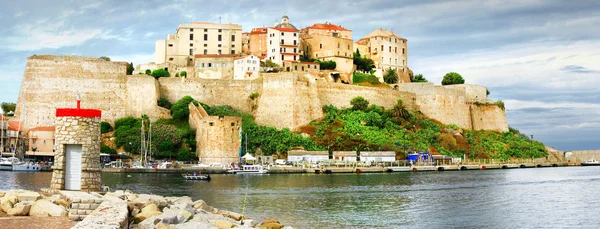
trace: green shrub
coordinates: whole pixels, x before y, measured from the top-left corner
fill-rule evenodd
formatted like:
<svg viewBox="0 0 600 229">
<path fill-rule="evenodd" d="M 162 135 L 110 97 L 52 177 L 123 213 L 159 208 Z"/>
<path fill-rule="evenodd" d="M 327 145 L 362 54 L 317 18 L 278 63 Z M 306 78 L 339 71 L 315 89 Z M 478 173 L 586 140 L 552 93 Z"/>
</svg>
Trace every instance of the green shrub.
<svg viewBox="0 0 600 229">
<path fill-rule="evenodd" d="M 371 74 L 367 74 L 358 72 L 354 72 L 353 75 L 353 82 L 354 84 L 358 84 L 363 82 L 367 82 L 373 84 L 378 84 L 380 83 L 378 78 L 375 76 Z"/>
<path fill-rule="evenodd" d="M 352 106 L 352 110 L 363 110 L 363 111 L 367 109 L 369 104 L 369 102 L 362 97 L 360 96 L 353 98 L 350 102 L 350 103 Z"/>
<path fill-rule="evenodd" d="M 164 69 L 160 68 L 162 69 L 157 69 L 153 71 L 152 71 L 151 75 L 155 78 L 158 79 L 162 77 L 170 77 L 170 76 L 169 72 Z"/>
<path fill-rule="evenodd" d="M 111 131 L 113 131 L 113 127 L 109 124 L 111 123 L 105 122 L 101 122 L 100 128 L 101 126 L 101 132 L 102 134 L 107 133 Z"/>
<path fill-rule="evenodd" d="M 188 108 L 189 103 L 193 102 L 195 100 L 190 96 L 185 96 L 174 104 L 172 105 L 171 110 L 172 115 L 173 119 L 178 120 L 188 120 L 189 112 L 189 106 Z"/>
<path fill-rule="evenodd" d="M 253 100 L 259 97 L 259 93 L 255 92 L 256 93 L 252 93 L 249 97 L 252 101 Z"/>
<path fill-rule="evenodd" d="M 185 71 L 183 71 L 178 74 L 182 77 L 186 77 L 187 76 L 187 72 Z"/>
<path fill-rule="evenodd" d="M 330 61 L 318 61 L 318 62 L 320 65 L 320 69 L 323 70 L 334 70 L 336 67 L 336 62 L 332 60 L 328 60 Z"/>
<path fill-rule="evenodd" d="M 130 116 L 128 117 L 122 118 L 115 120 L 115 130 L 122 126 L 125 126 L 130 128 L 135 127 L 140 127 L 141 125 L 141 119 L 135 118 Z"/>
<path fill-rule="evenodd" d="M 132 62 L 130 62 L 127 67 L 127 75 L 132 75 L 133 71 L 134 71 L 134 67 Z"/>
<path fill-rule="evenodd" d="M 181 148 L 178 152 L 177 156 L 177 160 L 182 161 L 192 161 L 197 159 L 196 155 L 195 153 L 190 151 L 189 149 L 185 148 Z"/>
<path fill-rule="evenodd" d="M 117 154 L 117 153 L 116 149 L 114 149 L 106 145 L 102 145 L 101 148 L 100 152 L 106 154 Z"/>
<path fill-rule="evenodd" d="M 145 72 L 146 75 L 152 75 L 152 71 L 150 69 L 146 69 Z"/>
<path fill-rule="evenodd" d="M 416 74 L 412 80 L 412 82 L 428 82 L 428 80 L 421 74 L 417 74 L 417 76 Z"/>
<path fill-rule="evenodd" d="M 161 98 L 157 101 L 158 106 L 168 109 L 172 109 L 171 108 L 173 104 L 167 99 L 163 97 Z"/>
<path fill-rule="evenodd" d="M 442 81 L 442 85 L 449 85 L 460 84 L 464 84 L 465 81 L 461 75 L 455 72 L 448 72 L 444 77 Z"/>
</svg>

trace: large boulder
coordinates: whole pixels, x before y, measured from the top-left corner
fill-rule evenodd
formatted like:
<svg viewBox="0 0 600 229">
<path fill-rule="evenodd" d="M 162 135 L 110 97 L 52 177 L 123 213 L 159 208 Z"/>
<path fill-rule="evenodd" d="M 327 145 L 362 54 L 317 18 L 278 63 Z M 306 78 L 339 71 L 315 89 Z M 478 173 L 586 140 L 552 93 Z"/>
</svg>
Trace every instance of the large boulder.
<svg viewBox="0 0 600 229">
<path fill-rule="evenodd" d="M 137 228 L 142 229 L 151 229 L 156 228 L 156 225 L 161 222 L 161 219 L 156 216 L 151 216 L 138 224 L 137 227 Z"/>
<path fill-rule="evenodd" d="M 155 195 L 144 194 L 140 194 L 131 202 L 137 202 L 144 203 L 144 205 L 153 204 L 154 204 L 159 208 L 161 209 L 167 206 L 168 204 L 167 199 L 161 196 Z"/>
<path fill-rule="evenodd" d="M 6 194 L 4 197 L 0 198 L 0 210 L 6 212 L 14 206 L 18 201 L 17 194 L 7 193 Z"/>
<path fill-rule="evenodd" d="M 220 229 L 228 229 L 234 227 L 234 224 L 230 222 L 222 220 L 215 220 L 214 225 L 216 227 Z"/>
<path fill-rule="evenodd" d="M 194 201 L 188 196 L 184 196 L 182 197 L 166 197 L 166 199 L 170 205 L 182 204 L 186 204 L 193 205 Z"/>
<path fill-rule="evenodd" d="M 170 209 L 166 209 L 160 216 L 157 217 L 162 219 L 162 223 L 169 224 L 180 224 L 186 222 L 187 219 L 182 215 Z"/>
<path fill-rule="evenodd" d="M 174 226 L 178 229 L 200 229 L 198 228 L 207 229 L 214 229 L 218 228 L 216 227 L 212 224 L 208 222 L 203 222 L 191 221 L 183 224 L 179 224 Z"/>
<path fill-rule="evenodd" d="M 28 215 L 29 212 L 31 207 L 31 204 L 25 205 L 24 204 L 22 205 L 16 204 L 15 206 L 7 211 L 7 214 L 10 216 L 24 216 Z M 21 203 L 23 203 L 22 201 Z"/>
<path fill-rule="evenodd" d="M 40 217 L 55 216 L 67 216 L 67 210 L 63 207 L 55 204 L 47 200 L 38 200 L 34 202 L 34 203 L 31 207 L 29 213 L 30 216 Z"/>
<path fill-rule="evenodd" d="M 135 223 L 139 223 L 151 217 L 152 216 L 158 216 L 162 214 L 163 213 L 159 210 L 157 205 L 155 204 L 149 204 L 141 210 L 141 212 L 134 217 L 134 221 Z"/>
<path fill-rule="evenodd" d="M 197 209 L 201 209 L 206 211 L 209 212 L 213 212 L 214 208 L 205 203 L 203 200 L 198 200 L 194 202 L 193 203 L 193 207 Z"/>
<path fill-rule="evenodd" d="M 271 219 L 269 220 L 264 220 L 262 224 L 259 227 L 259 229 L 279 229 L 283 228 L 283 225 L 279 223 L 279 221 L 275 219 Z"/>
<path fill-rule="evenodd" d="M 25 192 L 18 193 L 17 196 L 19 202 L 26 201 L 36 201 L 39 199 L 41 199 L 41 195 L 39 193 L 31 191 L 23 191 Z"/>
</svg>

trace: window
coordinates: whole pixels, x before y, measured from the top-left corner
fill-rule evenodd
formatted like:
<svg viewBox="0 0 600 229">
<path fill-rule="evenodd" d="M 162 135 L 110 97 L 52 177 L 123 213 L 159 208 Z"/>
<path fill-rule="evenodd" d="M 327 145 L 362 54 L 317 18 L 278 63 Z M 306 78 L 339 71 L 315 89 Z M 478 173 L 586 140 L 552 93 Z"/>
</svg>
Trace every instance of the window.
<svg viewBox="0 0 600 229">
<path fill-rule="evenodd" d="M 294 66 L 294 70 L 297 71 L 299 69 L 297 67 L 299 66 Z"/>
<path fill-rule="evenodd" d="M 315 54 L 317 58 L 318 58 L 318 54 Z"/>
<path fill-rule="evenodd" d="M 397 43 L 397 38 L 395 38 L 395 43 Z"/>
<path fill-rule="evenodd" d="M 395 63 L 397 66 L 397 59 L 395 59 Z"/>
<path fill-rule="evenodd" d="M 193 40 L 193 34 L 190 34 L 189 36 L 190 40 Z"/>
<path fill-rule="evenodd" d="M 252 67 L 252 71 L 255 71 L 256 70 L 255 67 Z"/>
<path fill-rule="evenodd" d="M 396 54 L 397 52 L 397 47 L 394 48 L 395 52 Z"/>
<path fill-rule="evenodd" d="M 281 39 L 281 44 L 284 44 L 284 39 Z"/>
<path fill-rule="evenodd" d="M 348 45 L 348 50 L 350 50 L 350 45 Z"/>
<path fill-rule="evenodd" d="M 222 41 L 222 35 L 218 35 L 218 41 Z"/>
<path fill-rule="evenodd" d="M 204 32 L 207 32 L 207 29 L 204 29 Z"/>
<path fill-rule="evenodd" d="M 201 63 L 203 64 L 201 65 L 203 69 L 205 67 L 205 63 Z"/>
<path fill-rule="evenodd" d="M 280 52 L 283 52 L 283 48 L 281 46 L 280 48 Z"/>
<path fill-rule="evenodd" d="M 173 44 L 168 44 L 168 47 L 173 47 Z"/>
<path fill-rule="evenodd" d="M 222 29 L 218 29 L 218 32 L 222 32 Z"/>
<path fill-rule="evenodd" d="M 208 34 L 204 34 L 204 41 L 207 41 L 208 39 Z"/>
<path fill-rule="evenodd" d="M 393 58 L 389 58 L 389 63 L 390 65 L 392 61 L 390 60 Z"/>
<path fill-rule="evenodd" d="M 284 56 L 282 55 L 281 54 L 281 59 L 284 60 Z"/>
<path fill-rule="evenodd" d="M 232 49 L 231 52 L 231 54 L 235 54 L 235 50 Z"/>
<path fill-rule="evenodd" d="M 222 53 L 221 50 L 218 50 L 218 54 L 221 54 Z"/>
<path fill-rule="evenodd" d="M 383 53 L 384 48 L 383 44 L 382 46 L 381 44 L 381 49 L 380 49 Z"/>
<path fill-rule="evenodd" d="M 295 62 L 296 60 L 296 56 L 294 54 L 293 59 Z"/>
<path fill-rule="evenodd" d="M 323 47 L 321 43 L 320 45 L 320 49 L 324 48 Z"/>
<path fill-rule="evenodd" d="M 173 58 L 169 58 L 169 61 L 173 61 L 175 59 Z"/>
<path fill-rule="evenodd" d="M 314 65 L 314 69 L 318 68 L 317 67 L 317 65 Z"/>
<path fill-rule="evenodd" d="M 271 41 L 270 39 L 269 44 L 272 45 L 272 40 Z"/>
<path fill-rule="evenodd" d="M 232 44 L 231 47 L 234 48 L 236 46 Z"/>
<path fill-rule="evenodd" d="M 298 35 L 295 33 L 293 33 L 293 36 L 296 37 Z"/>
<path fill-rule="evenodd" d="M 389 51 L 391 54 L 391 48 L 393 47 L 389 46 Z"/>
<path fill-rule="evenodd" d="M 391 42 L 392 38 L 391 40 L 391 36 L 389 39 L 389 42 Z"/>
<path fill-rule="evenodd" d="M 33 144 L 36 144 L 36 139 L 33 139 Z"/>
<path fill-rule="evenodd" d="M 190 32 L 193 32 L 194 31 L 193 28 L 190 28 Z"/>
<path fill-rule="evenodd" d="M 210 126 L 214 126 L 214 123 L 212 122 L 209 123 Z"/>
<path fill-rule="evenodd" d="M 212 63 L 208 63 L 208 66 L 209 68 L 212 67 Z"/>
<path fill-rule="evenodd" d="M 305 70 L 303 65 L 302 67 L 302 71 L 304 71 Z"/>
<path fill-rule="evenodd" d="M 193 55 L 193 49 L 191 49 L 190 48 L 189 55 Z"/>
<path fill-rule="evenodd" d="M 218 47 L 222 47 L 222 44 L 218 44 Z"/>
<path fill-rule="evenodd" d="M 281 32 L 281 36 L 284 36 L 284 34 L 285 33 Z"/>
<path fill-rule="evenodd" d="M 207 44 L 204 44 L 204 47 L 207 47 Z"/>
<path fill-rule="evenodd" d="M 296 53 L 296 48 L 292 49 L 294 50 L 294 53 Z"/>
<path fill-rule="evenodd" d="M 340 43 L 338 43 L 338 50 L 340 47 Z"/>
<path fill-rule="evenodd" d="M 231 41 L 235 41 L 235 35 L 231 35 Z"/>
<path fill-rule="evenodd" d="M 190 47 L 193 47 L 193 43 L 190 43 Z"/>
<path fill-rule="evenodd" d="M 203 53 L 206 55 L 207 53 L 207 48 L 206 50 L 205 48 Z"/>
<path fill-rule="evenodd" d="M 402 54 L 405 54 L 405 49 L 403 47 L 402 51 Z"/>
<path fill-rule="evenodd" d="M 221 67 L 224 67 L 222 68 L 226 67 L 226 63 L 222 63 Z"/>
</svg>

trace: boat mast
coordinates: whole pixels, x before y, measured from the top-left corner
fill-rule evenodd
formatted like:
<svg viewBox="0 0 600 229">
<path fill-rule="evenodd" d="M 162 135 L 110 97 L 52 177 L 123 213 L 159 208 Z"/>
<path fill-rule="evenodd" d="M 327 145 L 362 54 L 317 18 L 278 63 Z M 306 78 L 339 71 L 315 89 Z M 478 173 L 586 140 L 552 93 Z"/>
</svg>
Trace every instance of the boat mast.
<svg viewBox="0 0 600 229">
<path fill-rule="evenodd" d="M 17 153 L 17 149 L 19 145 L 18 143 L 19 141 L 19 135 L 22 123 L 24 122 L 24 118 L 26 113 L 25 107 L 25 103 L 23 100 L 23 112 L 20 118 L 20 121 L 17 130 L 17 134 L 15 142 L 15 146 L 14 148 L 13 155 L 14 157 Z M 24 143 L 22 149 L 23 151 L 24 149 Z M 23 157 L 19 157 L 22 158 L 24 158 L 24 154 L 23 152 Z M 23 134 L 23 139 L 24 137 L 24 132 Z M 24 142 L 24 139 L 23 140 Z"/>
<path fill-rule="evenodd" d="M 1 117 L 1 123 L 0 132 L 0 157 L 4 156 L 3 155 L 4 147 L 4 129 L 6 128 L 4 122 L 4 115 L 2 112 Z"/>
<path fill-rule="evenodd" d="M 151 139 L 152 128 L 152 124 L 150 121 L 149 128 L 149 142 L 148 146 L 149 150 L 150 159 L 152 159 L 152 148 L 151 141 L 152 137 Z"/>
<path fill-rule="evenodd" d="M 139 136 L 141 136 L 140 153 L 140 164 L 144 163 L 143 162 L 144 148 L 145 145 L 144 142 L 145 137 L 144 134 L 144 121 L 142 116 L 141 135 Z"/>
</svg>

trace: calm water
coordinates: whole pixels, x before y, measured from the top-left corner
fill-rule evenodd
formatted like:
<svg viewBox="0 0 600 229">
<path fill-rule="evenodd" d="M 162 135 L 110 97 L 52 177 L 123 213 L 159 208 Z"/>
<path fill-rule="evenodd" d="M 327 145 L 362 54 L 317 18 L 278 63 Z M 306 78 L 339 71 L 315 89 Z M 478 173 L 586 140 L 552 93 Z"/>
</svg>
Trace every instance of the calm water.
<svg viewBox="0 0 600 229">
<path fill-rule="evenodd" d="M 564 167 L 553 168 L 413 173 L 373 174 L 343 174 L 325 175 L 305 174 L 275 175 L 214 175 L 211 182 L 185 181 L 175 174 L 103 174 L 103 183 L 114 189 L 130 189 L 136 192 L 178 196 L 187 195 L 195 199 L 203 199 L 212 206 L 241 213 L 245 193 L 247 192 L 246 215 L 255 219 L 276 218 L 286 225 L 290 225 L 296 228 L 479 228 L 537 228 L 542 227 L 565 228 L 600 228 L 600 167 Z M 49 186 L 51 173 L 21 173 L 0 171 L 0 189 L 22 188 L 35 189 Z"/>
</svg>

